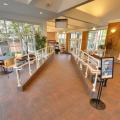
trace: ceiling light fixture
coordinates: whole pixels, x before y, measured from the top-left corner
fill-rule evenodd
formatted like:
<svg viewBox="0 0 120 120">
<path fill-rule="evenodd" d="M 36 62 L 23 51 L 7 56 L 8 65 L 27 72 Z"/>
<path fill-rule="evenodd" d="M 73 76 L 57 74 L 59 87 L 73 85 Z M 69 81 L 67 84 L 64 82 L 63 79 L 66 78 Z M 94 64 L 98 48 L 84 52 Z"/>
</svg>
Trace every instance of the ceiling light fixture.
<svg viewBox="0 0 120 120">
<path fill-rule="evenodd" d="M 40 14 L 43 14 L 43 12 L 40 12 Z"/>
<path fill-rule="evenodd" d="M 96 30 L 95 26 L 94 28 L 93 26 L 92 30 Z"/>
<path fill-rule="evenodd" d="M 111 29 L 111 33 L 115 33 L 116 31 L 116 29 Z"/>
<path fill-rule="evenodd" d="M 4 6 L 7 6 L 9 4 L 7 3 L 3 3 Z"/>
</svg>

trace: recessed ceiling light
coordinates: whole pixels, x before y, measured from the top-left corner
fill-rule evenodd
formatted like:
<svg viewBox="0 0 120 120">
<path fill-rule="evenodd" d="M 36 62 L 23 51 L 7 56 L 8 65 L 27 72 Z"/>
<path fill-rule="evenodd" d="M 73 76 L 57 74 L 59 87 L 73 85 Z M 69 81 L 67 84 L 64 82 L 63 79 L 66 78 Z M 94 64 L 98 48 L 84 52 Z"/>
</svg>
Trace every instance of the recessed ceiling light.
<svg viewBox="0 0 120 120">
<path fill-rule="evenodd" d="M 43 12 L 40 12 L 40 14 L 43 14 Z"/>
<path fill-rule="evenodd" d="M 9 4 L 7 3 L 3 3 L 4 6 L 7 6 Z"/>
<path fill-rule="evenodd" d="M 93 27 L 92 30 L 96 30 L 96 27 Z"/>
</svg>

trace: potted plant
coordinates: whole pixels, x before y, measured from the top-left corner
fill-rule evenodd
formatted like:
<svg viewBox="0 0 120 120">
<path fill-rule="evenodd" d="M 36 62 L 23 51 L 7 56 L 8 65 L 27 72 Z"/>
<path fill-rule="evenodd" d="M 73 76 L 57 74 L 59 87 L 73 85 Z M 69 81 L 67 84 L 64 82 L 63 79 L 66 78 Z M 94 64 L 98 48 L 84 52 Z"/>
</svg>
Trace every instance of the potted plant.
<svg viewBox="0 0 120 120">
<path fill-rule="evenodd" d="M 46 36 L 44 36 L 41 34 L 37 32 L 35 34 L 36 47 L 36 51 L 37 50 L 44 48 L 46 44 Z"/>
</svg>

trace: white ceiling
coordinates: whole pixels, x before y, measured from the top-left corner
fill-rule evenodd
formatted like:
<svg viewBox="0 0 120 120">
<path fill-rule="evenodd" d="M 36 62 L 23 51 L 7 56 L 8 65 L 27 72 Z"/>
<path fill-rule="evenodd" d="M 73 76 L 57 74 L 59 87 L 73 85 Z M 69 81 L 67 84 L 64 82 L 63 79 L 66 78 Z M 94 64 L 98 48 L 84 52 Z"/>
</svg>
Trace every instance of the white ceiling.
<svg viewBox="0 0 120 120">
<path fill-rule="evenodd" d="M 39 22 L 41 20 L 47 20 L 51 18 L 56 15 L 56 13 L 39 8 L 35 7 L 34 7 L 31 5 L 26 4 L 28 3 L 28 0 L 23 0 L 25 1 L 21 0 L 0 0 L 0 17 L 1 17 L 5 18 L 4 17 L 9 19 L 9 15 L 8 17 L 9 13 L 13 18 L 13 19 L 17 19 L 17 17 L 22 16 L 24 16 L 21 18 L 25 18 L 23 17 L 27 18 L 28 17 L 27 21 L 31 20 L 28 18 L 32 18 L 37 21 L 32 21 L 34 22 L 38 22 L 38 20 L 39 18 Z M 8 6 L 4 6 L 3 3 L 5 3 L 3 2 L 8 3 Z M 40 16 L 40 11 L 44 13 L 41 15 Z M 22 3 L 24 2 L 25 4 Z M 19 1 L 21 2 L 18 2 Z"/>
<path fill-rule="evenodd" d="M 29 0 L 32 2 L 29 2 L 29 4 L 35 5 L 35 7 L 42 8 L 46 10 L 47 10 L 57 13 L 62 12 L 66 10 L 71 8 L 72 7 L 77 6 L 75 5 L 79 5 L 85 2 L 89 1 L 91 0 Z M 28 0 L 26 0 L 26 3 L 28 3 L 28 2 Z M 20 1 L 22 0 L 18 0 Z"/>
<path fill-rule="evenodd" d="M 120 7 L 120 0 L 0 0 L 0 18 L 17 20 L 21 21 L 25 21 L 30 22 L 39 23 L 42 21 L 50 21 L 48 22 L 49 28 L 51 25 L 50 20 L 54 21 L 53 20 L 54 18 L 58 18 L 59 16 L 63 16 L 67 18 L 68 18 L 69 23 L 68 28 L 68 30 L 81 29 L 87 29 L 94 26 L 98 27 L 107 25 L 108 22 L 115 20 L 120 20 L 120 13 L 119 15 Z M 3 3 L 6 3 L 4 2 L 8 3 L 8 6 L 4 6 Z M 53 25 L 51 28 L 54 29 L 55 29 Z M 40 14 L 41 11 L 44 14 Z"/>
<path fill-rule="evenodd" d="M 55 27 L 55 20 L 51 20 L 47 22 L 47 31 L 49 32 L 62 31 L 60 32 L 69 31 L 77 31 L 75 30 L 79 31 L 86 30 L 89 28 L 90 29 L 93 25 L 89 23 L 84 22 L 77 20 L 69 18 L 67 18 L 68 20 L 68 27 L 66 29 L 56 28 Z M 61 19 L 65 19 L 67 17 L 61 17 L 63 16 L 57 18 Z"/>
<path fill-rule="evenodd" d="M 76 7 L 76 10 L 79 10 L 81 13 L 81 11 L 88 14 L 93 16 L 97 18 L 98 20 L 99 18 L 99 24 L 100 26 L 104 26 L 108 24 L 109 22 L 114 21 L 120 21 L 120 13 L 119 15 L 120 7 L 120 0 L 95 0 L 93 1 L 88 3 L 82 6 Z"/>
<path fill-rule="evenodd" d="M 39 23 L 40 21 L 44 21 L 55 18 L 55 17 L 59 16 L 60 12 L 62 12 L 72 7 L 74 7 L 79 4 L 83 4 L 82 3 L 90 0 L 0 0 L 0 18 L 10 19 L 23 21 L 34 22 Z M 4 6 L 3 3 L 8 3 L 8 6 Z M 40 14 L 41 11 L 44 14 Z"/>
<path fill-rule="evenodd" d="M 119 7 L 120 7 L 120 0 L 95 0 L 91 2 L 82 6 L 77 7 L 76 9 L 80 10 L 87 13 L 97 17 L 103 17 L 109 13 L 113 10 Z"/>
</svg>

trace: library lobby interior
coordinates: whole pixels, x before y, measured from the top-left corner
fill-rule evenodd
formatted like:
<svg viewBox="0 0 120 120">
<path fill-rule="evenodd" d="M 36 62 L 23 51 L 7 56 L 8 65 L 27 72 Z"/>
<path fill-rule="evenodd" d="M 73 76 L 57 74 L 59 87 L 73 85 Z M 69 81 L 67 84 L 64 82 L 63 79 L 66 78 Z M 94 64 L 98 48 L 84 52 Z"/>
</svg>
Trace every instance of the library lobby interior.
<svg viewBox="0 0 120 120">
<path fill-rule="evenodd" d="M 0 120 L 120 120 L 120 46 L 120 0 L 0 0 Z"/>
</svg>

